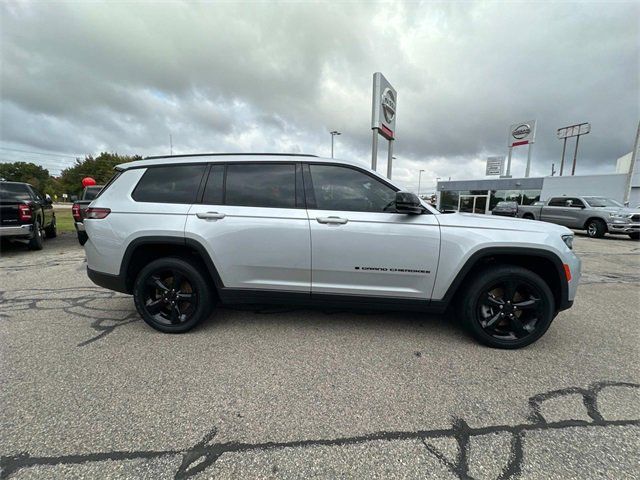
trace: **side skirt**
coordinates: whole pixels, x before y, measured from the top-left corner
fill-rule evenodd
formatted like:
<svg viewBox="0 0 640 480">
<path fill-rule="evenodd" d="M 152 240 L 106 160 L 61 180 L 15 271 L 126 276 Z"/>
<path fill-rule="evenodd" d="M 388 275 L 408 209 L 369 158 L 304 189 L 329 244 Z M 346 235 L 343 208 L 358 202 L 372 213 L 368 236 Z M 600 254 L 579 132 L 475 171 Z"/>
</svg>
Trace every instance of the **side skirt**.
<svg viewBox="0 0 640 480">
<path fill-rule="evenodd" d="M 394 311 L 416 311 L 436 313 L 441 313 L 445 311 L 447 306 L 445 302 L 408 298 L 396 298 L 376 297 L 361 295 L 352 295 L 317 293 L 313 294 L 301 292 L 222 288 L 218 292 L 222 304 L 260 304 L 293 305 L 305 307 L 323 307 Z"/>
</svg>

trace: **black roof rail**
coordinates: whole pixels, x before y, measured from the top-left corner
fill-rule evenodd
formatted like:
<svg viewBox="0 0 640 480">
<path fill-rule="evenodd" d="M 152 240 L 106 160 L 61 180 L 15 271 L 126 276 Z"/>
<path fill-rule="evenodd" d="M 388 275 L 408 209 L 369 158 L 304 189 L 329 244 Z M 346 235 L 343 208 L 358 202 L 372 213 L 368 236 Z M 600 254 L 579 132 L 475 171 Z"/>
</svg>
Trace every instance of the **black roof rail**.
<svg viewBox="0 0 640 480">
<path fill-rule="evenodd" d="M 215 156 L 287 156 L 310 157 L 317 157 L 317 155 L 308 154 L 288 153 L 197 153 L 193 154 L 182 154 L 170 155 L 148 156 L 143 158 L 144 160 L 151 159 L 173 158 L 188 157 Z"/>
</svg>

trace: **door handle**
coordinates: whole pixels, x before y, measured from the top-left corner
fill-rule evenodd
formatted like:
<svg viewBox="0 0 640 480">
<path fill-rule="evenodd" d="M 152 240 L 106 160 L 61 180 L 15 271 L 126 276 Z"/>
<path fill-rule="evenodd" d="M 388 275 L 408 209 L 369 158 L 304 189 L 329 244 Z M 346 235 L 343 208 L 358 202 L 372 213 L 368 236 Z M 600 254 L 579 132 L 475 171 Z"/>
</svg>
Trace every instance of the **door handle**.
<svg viewBox="0 0 640 480">
<path fill-rule="evenodd" d="M 330 216 L 328 217 L 316 217 L 316 219 L 319 223 L 326 224 L 346 224 L 348 221 L 348 219 L 334 216 Z"/>
<path fill-rule="evenodd" d="M 195 214 L 198 218 L 208 220 L 221 219 L 225 217 L 225 213 L 211 212 L 199 212 Z"/>
</svg>

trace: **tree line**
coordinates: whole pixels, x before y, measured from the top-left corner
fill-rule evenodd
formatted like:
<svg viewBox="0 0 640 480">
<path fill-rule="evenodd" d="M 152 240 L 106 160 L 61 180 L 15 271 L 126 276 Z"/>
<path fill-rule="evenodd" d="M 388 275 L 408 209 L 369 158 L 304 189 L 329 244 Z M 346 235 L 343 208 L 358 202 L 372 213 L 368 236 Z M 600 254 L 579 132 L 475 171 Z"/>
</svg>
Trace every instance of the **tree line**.
<svg viewBox="0 0 640 480">
<path fill-rule="evenodd" d="M 73 195 L 79 195 L 82 191 L 82 179 L 86 177 L 93 177 L 100 186 L 104 184 L 114 175 L 114 167 L 118 164 L 141 159 L 138 155 L 130 156 L 104 152 L 96 156 L 89 155 L 82 159 L 76 159 L 74 165 L 63 170 L 59 176 L 55 177 L 51 175 L 47 169 L 33 163 L 25 162 L 0 163 L 0 178 L 8 181 L 27 182 L 43 193 L 62 200 L 62 194 Z"/>
</svg>

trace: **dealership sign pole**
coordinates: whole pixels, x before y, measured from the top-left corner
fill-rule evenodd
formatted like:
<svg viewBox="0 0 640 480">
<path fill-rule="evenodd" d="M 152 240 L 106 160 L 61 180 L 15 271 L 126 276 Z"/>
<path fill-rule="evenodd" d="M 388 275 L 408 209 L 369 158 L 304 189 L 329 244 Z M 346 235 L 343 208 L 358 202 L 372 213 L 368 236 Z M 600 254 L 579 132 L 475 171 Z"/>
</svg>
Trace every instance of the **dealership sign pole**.
<svg viewBox="0 0 640 480">
<path fill-rule="evenodd" d="M 376 72 L 373 76 L 372 120 L 371 126 L 373 135 L 372 140 L 372 157 L 371 168 L 376 171 L 377 165 L 378 143 L 378 135 L 382 136 L 389 141 L 388 150 L 387 177 L 391 178 L 392 171 L 393 151 L 393 143 L 395 139 L 396 108 L 397 92 L 380 72 Z"/>
<path fill-rule="evenodd" d="M 557 131 L 557 137 L 564 140 L 561 164 L 560 172 L 560 176 L 562 176 L 566 144 L 568 138 L 572 137 L 576 137 L 576 141 L 573 160 L 572 171 L 571 176 L 575 175 L 575 170 L 579 140 L 580 136 L 590 133 L 590 123 L 585 122 L 580 124 L 572 125 L 560 128 Z"/>
<path fill-rule="evenodd" d="M 508 148 L 508 156 L 506 177 L 511 178 L 511 163 L 513 147 L 524 145 L 529 145 L 528 152 L 526 169 L 525 173 L 525 177 L 529 177 L 531 161 L 532 148 L 535 141 L 536 124 L 536 120 L 533 120 L 525 122 L 513 124 L 509 127 Z"/>
</svg>

